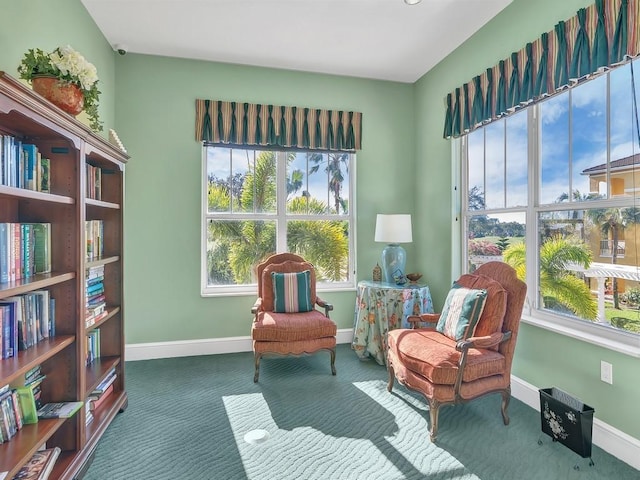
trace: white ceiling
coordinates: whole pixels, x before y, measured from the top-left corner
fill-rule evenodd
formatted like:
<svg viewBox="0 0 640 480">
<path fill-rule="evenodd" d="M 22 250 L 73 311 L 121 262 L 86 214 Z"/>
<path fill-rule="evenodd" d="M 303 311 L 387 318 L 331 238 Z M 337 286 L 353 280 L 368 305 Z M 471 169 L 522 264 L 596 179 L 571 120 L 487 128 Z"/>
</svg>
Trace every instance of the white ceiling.
<svg viewBox="0 0 640 480">
<path fill-rule="evenodd" d="M 509 4 L 513 0 L 424 0 L 416 5 L 407 5 L 401 0 L 81 0 L 111 46 L 124 45 L 129 52 L 135 53 L 185 58 L 413 83 L 445 57 Z"/>
</svg>

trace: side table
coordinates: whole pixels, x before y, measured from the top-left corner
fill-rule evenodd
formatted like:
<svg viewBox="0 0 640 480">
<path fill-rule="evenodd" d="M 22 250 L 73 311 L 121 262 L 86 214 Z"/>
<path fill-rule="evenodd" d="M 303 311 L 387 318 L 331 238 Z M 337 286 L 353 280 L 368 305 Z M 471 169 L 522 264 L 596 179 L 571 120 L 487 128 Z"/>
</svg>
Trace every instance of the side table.
<svg viewBox="0 0 640 480">
<path fill-rule="evenodd" d="M 396 285 L 382 282 L 360 281 L 357 288 L 352 348 L 360 359 L 373 358 L 381 365 L 386 365 L 387 337 L 387 331 L 397 328 L 410 328 L 407 317 L 424 313 L 433 313 L 433 303 L 428 285 L 418 284 Z"/>
</svg>

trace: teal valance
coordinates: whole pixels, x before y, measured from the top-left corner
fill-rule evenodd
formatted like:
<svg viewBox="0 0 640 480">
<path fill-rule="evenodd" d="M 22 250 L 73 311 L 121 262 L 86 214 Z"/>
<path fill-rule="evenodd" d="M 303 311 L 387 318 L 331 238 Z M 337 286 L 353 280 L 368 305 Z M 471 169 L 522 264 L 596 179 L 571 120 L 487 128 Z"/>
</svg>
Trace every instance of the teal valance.
<svg viewBox="0 0 640 480">
<path fill-rule="evenodd" d="M 445 101 L 446 110 L 444 130 L 444 138 L 456 137 L 503 116 L 507 115 L 528 104 L 567 88 L 579 80 L 595 74 L 603 69 L 614 66 L 640 54 L 640 0 L 596 0 L 594 4 L 579 10 L 574 17 L 557 23 L 551 31 L 544 33 L 537 39 L 472 79 L 447 95 Z"/>
<path fill-rule="evenodd" d="M 314 150 L 352 151 L 361 149 L 362 123 L 362 114 L 358 112 L 289 106 L 279 106 L 215 100 L 207 100 L 197 99 L 196 104 L 196 140 L 210 143 L 249 146 L 295 148 Z"/>
</svg>

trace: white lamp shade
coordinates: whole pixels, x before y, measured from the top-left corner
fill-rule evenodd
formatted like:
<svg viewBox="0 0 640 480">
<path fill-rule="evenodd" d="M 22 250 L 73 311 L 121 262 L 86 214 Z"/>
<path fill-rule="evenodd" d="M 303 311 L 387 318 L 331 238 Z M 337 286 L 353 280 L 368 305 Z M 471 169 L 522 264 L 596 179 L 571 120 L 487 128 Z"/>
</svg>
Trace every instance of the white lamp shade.
<svg viewBox="0 0 640 480">
<path fill-rule="evenodd" d="M 375 241 L 393 244 L 402 243 L 408 243 L 412 242 L 412 235 L 411 214 L 378 214 L 376 220 L 375 237 Z"/>
</svg>

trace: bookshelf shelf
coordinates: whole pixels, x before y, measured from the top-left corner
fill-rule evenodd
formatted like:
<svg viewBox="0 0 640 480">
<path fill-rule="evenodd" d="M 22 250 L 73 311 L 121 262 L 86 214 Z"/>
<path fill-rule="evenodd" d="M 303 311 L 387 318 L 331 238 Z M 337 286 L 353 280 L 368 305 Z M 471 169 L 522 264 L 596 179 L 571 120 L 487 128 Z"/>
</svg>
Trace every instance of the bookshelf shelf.
<svg viewBox="0 0 640 480">
<path fill-rule="evenodd" d="M 91 325 L 87 326 L 86 329 L 88 331 L 98 328 L 105 323 L 111 318 L 115 315 L 120 312 L 120 307 L 107 307 L 106 312 L 108 313 L 102 318 L 101 318 Z"/>
<path fill-rule="evenodd" d="M 120 363 L 120 357 L 102 357 L 88 366 L 87 365 L 86 380 L 87 389 L 85 393 L 87 397 L 98 385 L 109 371 Z"/>
<path fill-rule="evenodd" d="M 86 266 L 87 268 L 96 266 L 105 265 L 111 263 L 117 262 L 121 259 L 120 258 L 119 256 L 111 256 L 107 257 L 104 257 L 86 262 Z"/>
<path fill-rule="evenodd" d="M 27 383 L 27 374 L 38 367 L 41 373 L 37 399 L 43 403 L 73 401 L 89 402 L 89 396 L 104 379 L 114 378 L 112 392 L 105 400 L 91 422 L 87 423 L 88 409 L 82 408 L 70 418 L 47 420 L 25 425 L 0 446 L 0 478 L 11 479 L 39 448 L 61 447 L 62 451 L 49 478 L 53 480 L 70 480 L 81 477 L 89 464 L 98 441 L 112 420 L 127 404 L 124 363 L 123 248 L 123 212 L 124 176 L 127 154 L 5 73 L 0 71 L 0 225 L 0 257 L 0 274 L 5 281 L 0 284 L 0 309 L 8 314 L 0 316 L 0 321 L 21 326 L 11 341 L 18 353 L 0 361 L 0 387 L 16 388 Z M 88 271 L 95 267 L 103 271 L 99 295 L 105 312 L 98 315 L 94 303 L 96 295 L 90 297 Z M 88 350 L 87 334 L 98 339 L 100 356 L 87 366 Z M 40 301 L 18 320 L 19 302 Z M 88 259 L 89 240 L 99 246 L 100 257 Z M 87 311 L 97 319 L 93 325 L 86 327 Z M 43 311 L 50 311 L 55 324 L 46 321 Z M 100 230 L 89 229 L 99 223 Z"/>
<path fill-rule="evenodd" d="M 39 274 L 27 279 L 18 280 L 14 282 L 0 284 L 0 299 L 12 296 L 20 295 L 34 290 L 47 288 L 57 284 L 71 280 L 75 278 L 75 272 L 69 272 L 65 273 L 57 273 Z"/>
<path fill-rule="evenodd" d="M 111 209 L 120 209 L 120 205 L 118 204 L 88 198 L 87 197 L 86 202 L 87 207 L 97 207 Z"/>
<path fill-rule="evenodd" d="M 37 424 L 25 425 L 10 442 L 6 442 L 0 445 L 0 472 L 9 471 L 7 478 L 11 479 L 17 472 L 21 468 L 16 465 L 22 465 L 28 461 L 42 443 L 43 439 L 47 440 L 61 427 L 64 422 L 62 419 L 53 419 L 49 420 L 41 420 Z M 19 459 L 19 462 L 12 462 L 11 459 Z"/>
<path fill-rule="evenodd" d="M 37 200 L 47 202 L 72 205 L 76 202 L 73 198 L 65 196 L 41 192 L 14 187 L 0 185 L 0 195 L 5 196 L 33 200 Z"/>
<path fill-rule="evenodd" d="M 11 383 L 19 377 L 25 374 L 27 371 L 57 354 L 64 349 L 75 342 L 75 337 L 67 335 L 58 335 L 53 338 L 46 340 L 40 342 L 34 346 L 24 351 L 20 351 L 17 356 L 0 361 L 0 376 L 3 380 L 4 384 Z"/>
</svg>

